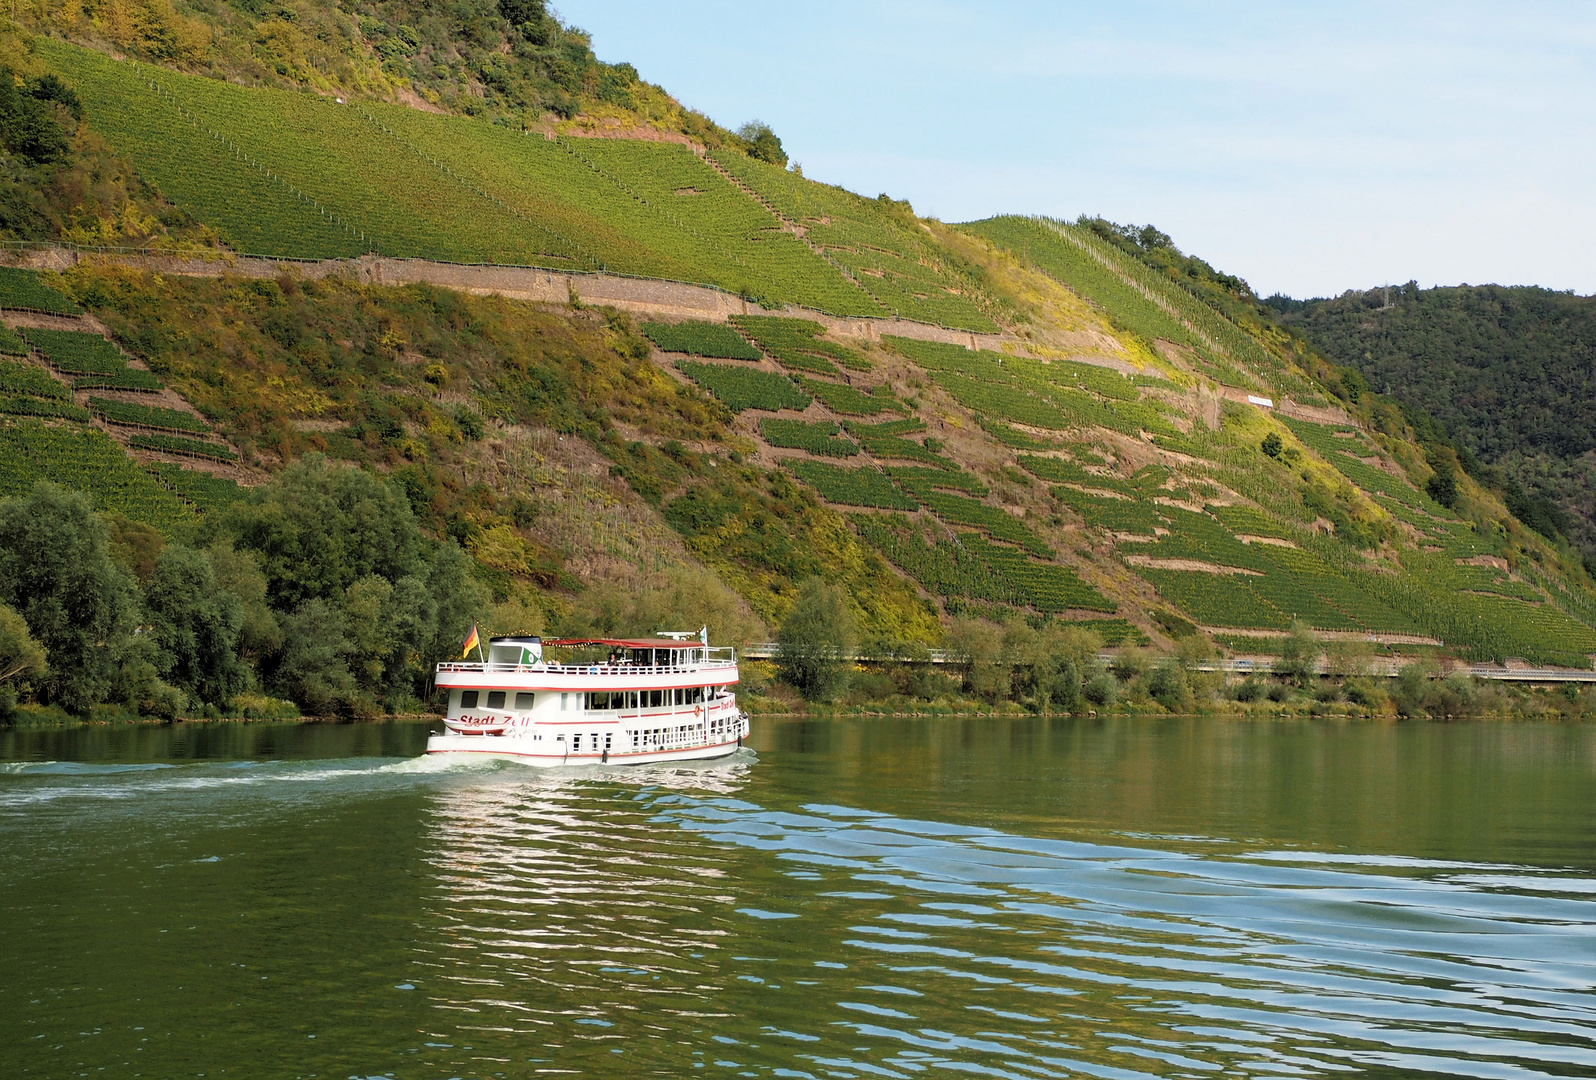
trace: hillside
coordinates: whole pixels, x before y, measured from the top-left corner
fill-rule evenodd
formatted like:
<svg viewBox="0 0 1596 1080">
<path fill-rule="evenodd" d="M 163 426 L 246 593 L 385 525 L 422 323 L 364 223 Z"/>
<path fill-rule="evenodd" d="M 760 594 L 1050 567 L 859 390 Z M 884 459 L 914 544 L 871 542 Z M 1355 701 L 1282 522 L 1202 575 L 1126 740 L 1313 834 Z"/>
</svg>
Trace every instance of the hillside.
<svg viewBox="0 0 1596 1080">
<path fill-rule="evenodd" d="M 1410 285 L 1348 293 L 1336 298 L 1299 301 L 1272 297 L 1284 323 L 1301 331 L 1323 354 L 1362 373 L 1369 385 L 1438 419 L 1456 446 L 1502 474 L 1494 482 L 1503 487 L 1518 514 L 1548 535 L 1566 534 L 1596 566 L 1596 312 L 1596 299 L 1536 288 L 1488 286 L 1423 289 Z"/>
<path fill-rule="evenodd" d="M 192 75 L 49 39 L 24 50 L 31 93 L 71 137 L 38 170 L 114 161 L 125 185 L 99 203 L 158 222 L 144 251 L 207 254 L 180 264 L 54 249 L 24 256 L 65 273 L 9 272 L 0 320 L 20 330 L 2 426 L 16 452 L 0 494 L 24 495 L 41 477 L 88 492 L 100 510 L 153 526 L 167 543 L 273 558 L 255 517 L 339 462 L 384 479 L 427 552 L 463 551 L 481 597 L 436 607 L 494 630 L 635 631 L 708 622 L 733 642 L 768 639 L 818 580 L 835 587 L 855 640 L 874 654 L 911 657 L 945 644 L 964 658 L 964 690 L 1045 708 L 1116 697 L 1183 708 L 1220 688 L 1129 657 L 1113 676 L 1090 669 L 1097 646 L 1143 642 L 1184 656 L 1291 651 L 1310 632 L 1344 652 L 1588 666 L 1596 648 L 1596 595 L 1579 561 L 1517 521 L 1496 495 L 1426 443 L 1394 401 L 1368 390 L 1277 323 L 1242 284 L 1142 230 L 1010 216 L 957 227 L 915 217 L 907 205 L 818 184 L 729 144 L 534 131 L 367 98 L 350 100 Z M 350 670 L 313 694 L 282 653 L 252 654 L 256 681 L 277 693 L 354 710 L 403 706 L 446 629 L 393 650 L 406 658 L 362 675 L 354 637 L 330 648 Z M 363 283 L 356 263 L 307 264 L 366 255 L 533 267 L 570 275 L 570 304 L 474 296 L 429 284 Z M 684 282 L 746 298 L 695 322 L 670 305 L 631 304 L 641 317 L 579 302 L 577 283 L 596 272 Z M 855 694 L 930 700 L 950 686 L 902 672 Z M 315 596 L 351 628 L 370 618 L 370 597 L 352 585 Z M 269 593 L 278 621 L 302 620 L 303 593 Z M 232 251 L 283 258 L 274 266 L 232 262 Z M 69 468 L 66 441 L 97 458 Z M 38 171 L 15 182 L 55 192 Z M 76 333 L 67 347 L 34 329 Z"/>
</svg>

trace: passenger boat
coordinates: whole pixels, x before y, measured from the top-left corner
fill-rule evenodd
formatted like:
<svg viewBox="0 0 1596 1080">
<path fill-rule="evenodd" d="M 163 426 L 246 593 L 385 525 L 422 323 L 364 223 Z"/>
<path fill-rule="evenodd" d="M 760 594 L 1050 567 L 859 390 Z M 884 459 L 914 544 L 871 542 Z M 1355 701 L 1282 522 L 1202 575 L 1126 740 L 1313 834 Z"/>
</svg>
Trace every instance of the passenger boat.
<svg viewBox="0 0 1596 1080">
<path fill-rule="evenodd" d="M 481 662 L 444 662 L 436 667 L 436 684 L 449 694 L 443 732 L 428 737 L 428 754 L 492 755 L 544 767 L 593 763 L 634 764 L 716 758 L 735 752 L 748 732 L 748 721 L 730 689 L 739 679 L 734 649 L 708 646 L 706 629 L 698 634 L 678 633 L 648 639 L 493 637 Z M 585 662 L 570 652 L 562 659 L 546 659 L 544 650 L 609 650 L 606 660 Z"/>
</svg>

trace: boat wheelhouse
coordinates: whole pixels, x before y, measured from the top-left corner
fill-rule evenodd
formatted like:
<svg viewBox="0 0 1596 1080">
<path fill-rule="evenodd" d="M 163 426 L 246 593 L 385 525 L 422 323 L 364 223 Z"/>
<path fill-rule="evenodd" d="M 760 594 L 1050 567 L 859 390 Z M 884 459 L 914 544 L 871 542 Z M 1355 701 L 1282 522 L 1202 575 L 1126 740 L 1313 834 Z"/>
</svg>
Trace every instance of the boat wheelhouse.
<svg viewBox="0 0 1596 1080">
<path fill-rule="evenodd" d="M 427 752 L 501 756 L 540 766 L 598 763 L 628 764 L 713 758 L 735 752 L 749 728 L 730 688 L 739 680 L 734 649 L 708 646 L 705 634 L 682 633 L 647 639 L 492 637 L 482 662 L 446 662 L 436 666 L 436 685 L 449 694 L 443 732 L 429 737 Z"/>
</svg>

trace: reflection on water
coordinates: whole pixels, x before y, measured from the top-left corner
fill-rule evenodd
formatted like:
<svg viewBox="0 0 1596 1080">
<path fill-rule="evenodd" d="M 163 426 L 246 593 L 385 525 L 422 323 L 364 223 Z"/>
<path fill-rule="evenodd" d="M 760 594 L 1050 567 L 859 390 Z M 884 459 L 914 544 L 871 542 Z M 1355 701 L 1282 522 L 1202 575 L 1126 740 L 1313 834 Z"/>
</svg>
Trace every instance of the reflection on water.
<svg viewBox="0 0 1596 1080">
<path fill-rule="evenodd" d="M 935 1072 L 1004 1077 L 1381 1076 L 1560 1077 L 1596 1075 L 1596 861 L 1549 865 L 1546 851 L 1590 850 L 1557 834 L 1527 846 L 1537 857 L 1514 862 L 1465 819 L 1411 821 L 1411 842 L 1372 852 L 1302 844 L 1323 829 L 1262 815 L 1225 835 L 1211 826 L 1236 821 L 1235 806 L 1194 812 L 1205 796 L 1179 796 L 1180 814 L 1119 811 L 1099 800 L 1131 802 L 1101 771 L 1172 776 L 1207 755 L 1257 759 L 1231 779 L 1242 805 L 1283 769 L 1319 793 L 1337 786 L 1317 728 L 1172 727 L 1127 757 L 1123 730 L 1040 755 L 970 739 L 968 722 L 949 722 L 939 733 L 965 750 L 928 754 L 925 725 L 771 733 L 731 761 L 688 768 L 551 770 L 366 757 L 287 761 L 13 762 L 0 768 L 0 906 L 18 931 L 0 945 L 0 1060 L 7 1075 L 284 1075 L 434 1077 L 577 1075 L 909 1077 Z M 1480 775 L 1540 771 L 1515 812 L 1553 834 L 1586 823 L 1595 789 L 1588 731 L 1550 728 L 1528 756 L 1480 756 L 1492 735 L 1434 728 L 1424 783 L 1498 792 L 1526 786 Z M 1408 761 L 1392 730 L 1366 728 L 1357 761 L 1377 770 L 1381 745 Z M 1331 819 L 1353 821 L 1349 807 L 1329 804 Z M 1481 820 L 1510 810 L 1477 804 Z M 852 739 L 846 753 L 815 743 Z"/>
</svg>

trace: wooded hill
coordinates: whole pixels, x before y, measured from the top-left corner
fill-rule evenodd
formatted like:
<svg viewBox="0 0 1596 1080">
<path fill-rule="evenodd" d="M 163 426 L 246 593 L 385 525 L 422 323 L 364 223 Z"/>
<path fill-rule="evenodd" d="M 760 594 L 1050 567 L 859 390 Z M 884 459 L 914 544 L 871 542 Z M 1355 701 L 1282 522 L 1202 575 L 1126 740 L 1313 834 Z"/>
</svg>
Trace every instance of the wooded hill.
<svg viewBox="0 0 1596 1080">
<path fill-rule="evenodd" d="M 1550 537 L 1565 534 L 1580 547 L 1589 566 L 1596 566 L 1596 317 L 1596 298 L 1530 287 L 1468 286 L 1423 289 L 1409 285 L 1349 292 L 1337 298 L 1302 301 L 1271 297 L 1285 324 L 1301 331 L 1318 351 L 1360 372 L 1374 388 L 1435 417 L 1477 477 L 1502 488 L 1514 513 Z M 1475 462 L 1497 467 L 1496 476 L 1481 470 Z"/>
<path fill-rule="evenodd" d="M 381 255 L 657 277 L 724 290 L 731 318 L 695 322 L 661 307 L 650 314 L 472 296 L 428 285 L 383 287 L 287 262 L 273 278 L 244 278 L 215 258 L 200 277 L 85 256 L 66 274 L 10 277 L 0 308 L 57 308 L 54 323 L 22 314 L 5 437 L 15 448 L 0 494 L 24 495 L 40 477 L 86 491 L 100 510 L 153 526 L 164 544 L 268 555 L 245 524 L 284 499 L 277 475 L 312 454 L 384 477 L 430 544 L 464 551 L 483 594 L 448 617 L 476 616 L 488 631 L 628 631 L 711 622 L 718 637 L 747 642 L 774 634 L 815 578 L 840 588 L 842 611 L 874 652 L 905 656 L 944 643 L 969 656 L 1031 655 L 998 695 L 1061 702 L 1038 658 L 1143 640 L 1169 650 L 1271 651 L 1295 625 L 1392 649 L 1586 666 L 1596 649 L 1596 596 L 1578 558 L 1523 525 L 1436 444 L 1422 445 L 1410 415 L 1278 324 L 1241 283 L 1144 230 L 1012 216 L 957 227 L 916 217 L 905 203 L 860 197 L 765 161 L 751 141 L 592 138 L 594 114 L 526 111 L 529 126 L 405 107 L 392 81 L 346 99 L 193 74 L 96 51 L 93 33 L 73 42 L 16 37 L 8 48 L 27 109 L 61 127 L 57 149 L 12 154 L 13 186 L 42 209 L 26 226 L 81 245 L 88 231 L 125 245 L 135 221 L 147 251 L 318 257 Z M 400 705 L 450 631 L 439 624 L 423 636 L 374 645 L 398 665 L 361 670 L 354 638 L 328 647 L 342 701 Z M 267 592 L 274 619 L 298 626 L 311 599 L 337 610 L 344 626 L 388 626 L 353 582 L 312 595 Z M 257 680 L 283 695 L 306 682 L 269 649 L 254 658 Z M 115 485 L 49 451 L 64 439 L 122 467 Z M 188 496 L 175 467 L 259 489 Z M 83 378 L 127 383 L 97 406 Z M 117 186 L 63 185 L 62 176 L 117 176 Z M 210 75 L 238 77 L 237 59 L 211 62 Z M 241 41 L 218 22 L 207 49 Z M 462 107 L 498 101 L 466 84 Z M 38 330 L 77 332 L 64 347 Z"/>
</svg>

